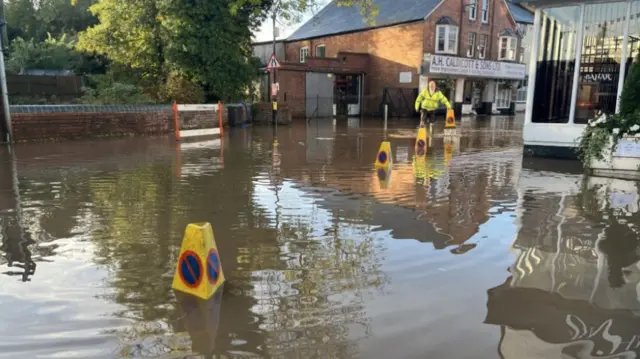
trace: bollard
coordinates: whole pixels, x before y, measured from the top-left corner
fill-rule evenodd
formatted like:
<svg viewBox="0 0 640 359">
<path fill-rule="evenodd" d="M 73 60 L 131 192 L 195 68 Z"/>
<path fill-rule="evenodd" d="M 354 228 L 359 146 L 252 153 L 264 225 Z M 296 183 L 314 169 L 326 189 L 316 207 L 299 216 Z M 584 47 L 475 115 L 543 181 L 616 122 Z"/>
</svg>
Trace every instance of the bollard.
<svg viewBox="0 0 640 359">
<path fill-rule="evenodd" d="M 388 141 L 383 141 L 380 146 L 376 157 L 375 164 L 376 168 L 390 166 L 392 161 L 391 155 L 391 151 L 390 142 Z"/>
<path fill-rule="evenodd" d="M 418 129 L 418 133 L 416 139 L 415 147 L 415 151 L 416 155 L 421 156 L 425 156 L 427 152 L 427 132 L 425 127 L 421 127 Z"/>
<path fill-rule="evenodd" d="M 223 106 L 221 101 L 218 101 L 218 105 L 217 109 L 218 115 L 218 122 L 220 131 L 220 135 L 222 138 L 223 134 L 223 109 L 224 111 Z"/>
<path fill-rule="evenodd" d="M 179 116 L 177 103 L 174 101 L 172 106 L 174 117 L 174 129 L 176 141 L 180 141 L 181 137 L 180 138 L 180 133 Z"/>
<path fill-rule="evenodd" d="M 386 134 L 387 129 L 388 113 L 388 104 L 385 104 L 384 111 L 384 126 L 385 136 Z"/>
<path fill-rule="evenodd" d="M 211 225 L 206 223 L 195 223 L 189 224 L 186 228 L 181 247 L 177 263 L 172 286 L 174 289 L 206 300 L 212 296 L 224 282 L 225 278 Z"/>
</svg>

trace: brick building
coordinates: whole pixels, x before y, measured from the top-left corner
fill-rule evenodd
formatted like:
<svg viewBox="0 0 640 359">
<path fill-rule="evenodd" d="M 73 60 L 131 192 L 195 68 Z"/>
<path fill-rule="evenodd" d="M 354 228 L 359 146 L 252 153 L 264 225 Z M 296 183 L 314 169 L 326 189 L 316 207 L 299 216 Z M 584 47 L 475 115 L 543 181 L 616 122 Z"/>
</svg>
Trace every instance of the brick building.
<svg viewBox="0 0 640 359">
<path fill-rule="evenodd" d="M 379 115 L 385 103 L 389 105 L 392 115 L 414 116 L 413 104 L 419 90 L 424 88 L 430 79 L 436 79 L 441 89 L 455 105 L 457 115 L 470 113 L 487 114 L 497 111 L 514 112 L 515 106 L 511 100 L 515 95 L 517 86 L 525 77 L 525 67 L 521 62 L 521 37 L 512 9 L 515 5 L 502 0 L 424 0 L 380 0 L 375 3 L 380 8 L 373 27 L 364 22 L 358 8 L 338 7 L 334 0 L 284 41 L 285 55 L 276 74 L 279 85 L 277 100 L 291 109 L 295 117 L 331 117 L 335 115 Z"/>
</svg>

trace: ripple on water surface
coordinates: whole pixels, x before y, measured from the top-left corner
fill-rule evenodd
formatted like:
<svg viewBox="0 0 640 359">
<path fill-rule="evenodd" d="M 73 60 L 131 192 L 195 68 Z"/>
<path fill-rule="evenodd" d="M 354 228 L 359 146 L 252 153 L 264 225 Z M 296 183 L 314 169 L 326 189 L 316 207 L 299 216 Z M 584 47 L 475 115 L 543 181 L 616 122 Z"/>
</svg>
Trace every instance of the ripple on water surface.
<svg viewBox="0 0 640 359">
<path fill-rule="evenodd" d="M 372 165 L 384 135 L 378 121 L 303 121 L 278 130 L 277 144 L 270 128 L 229 129 L 224 139 L 176 144 L 169 137 L 18 146 L 14 155 L 0 149 L 0 307 L 0 358 L 181 357 L 198 353 L 225 357 L 322 358 L 586 358 L 635 357 L 640 347 L 637 331 L 640 323 L 640 252 L 637 240 L 638 194 L 636 182 L 583 177 L 551 162 L 522 160 L 521 118 L 496 117 L 480 121 L 464 119 L 458 126 L 456 136 L 443 136 L 440 124 L 428 142 L 427 156 L 415 156 L 415 124 L 399 120 L 389 122 L 392 167 L 377 172 Z M 212 222 L 227 282 L 214 298 L 203 302 L 172 291 L 171 282 L 185 224 L 200 221 Z"/>
</svg>

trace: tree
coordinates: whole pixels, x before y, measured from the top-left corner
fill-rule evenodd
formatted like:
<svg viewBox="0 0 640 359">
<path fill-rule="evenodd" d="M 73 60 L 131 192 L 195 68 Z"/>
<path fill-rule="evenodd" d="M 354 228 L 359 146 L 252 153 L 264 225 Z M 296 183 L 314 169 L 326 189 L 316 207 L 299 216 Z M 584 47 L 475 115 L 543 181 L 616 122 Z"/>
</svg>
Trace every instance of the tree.
<svg viewBox="0 0 640 359">
<path fill-rule="evenodd" d="M 640 54 L 632 65 L 625 81 L 620 102 L 621 115 L 626 116 L 632 115 L 640 109 Z"/>
<path fill-rule="evenodd" d="M 64 34 L 70 35 L 74 35 L 97 22 L 97 19 L 87 10 L 97 0 L 74 0 L 74 4 L 69 0 L 9 0 L 5 6 L 5 16 L 8 28 L 7 29 L 8 37 L 10 42 L 17 37 L 21 37 L 28 40 L 33 38 L 37 41 L 44 41 L 49 33 L 56 38 Z"/>
<path fill-rule="evenodd" d="M 266 12 L 271 16 L 275 15 L 276 19 L 284 22 L 288 25 L 294 25 L 299 23 L 306 14 L 317 12 L 322 6 L 326 5 L 326 0 L 271 0 L 266 4 L 260 0 L 232 0 L 231 7 L 232 13 L 235 13 L 244 7 L 262 5 L 266 8 Z M 360 7 L 360 12 L 363 17 L 369 24 L 374 25 L 376 17 L 379 11 L 378 7 L 373 2 L 373 0 L 336 0 L 338 6 L 347 7 L 355 6 Z"/>
<path fill-rule="evenodd" d="M 241 99 L 252 80 L 257 76 L 257 63 L 253 61 L 251 40 L 252 30 L 258 23 L 251 8 L 242 9 L 233 15 L 229 12 L 229 1 L 223 0 L 200 2 L 186 2 L 173 0 L 167 10 L 171 15 L 165 21 L 167 32 L 166 56 L 172 70 L 181 75 L 205 86 L 209 99 L 214 101 L 218 99 L 228 101 Z"/>
<path fill-rule="evenodd" d="M 70 70 L 75 72 L 83 62 L 83 56 L 74 50 L 74 41 L 70 40 L 64 35 L 58 38 L 54 38 L 49 34 L 47 39 L 43 42 L 36 42 L 32 39 L 26 40 L 20 37 L 14 40 L 11 45 L 11 53 L 6 65 L 7 72 L 17 74 L 22 72 L 22 70 L 31 68 L 57 70 Z"/>
</svg>

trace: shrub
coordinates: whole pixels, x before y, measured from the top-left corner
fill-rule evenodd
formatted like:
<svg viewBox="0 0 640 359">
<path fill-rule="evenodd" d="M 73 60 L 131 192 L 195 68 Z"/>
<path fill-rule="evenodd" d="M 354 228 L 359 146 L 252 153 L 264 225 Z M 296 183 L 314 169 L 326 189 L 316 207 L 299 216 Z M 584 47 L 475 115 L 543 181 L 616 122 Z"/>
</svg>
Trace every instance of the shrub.
<svg viewBox="0 0 640 359">
<path fill-rule="evenodd" d="M 32 39 L 26 40 L 22 38 L 15 38 L 11 44 L 11 48 L 6 65 L 6 72 L 14 74 L 18 74 L 27 69 L 68 70 L 75 72 L 83 63 L 84 57 L 73 48 L 74 42 L 64 35 L 57 39 L 48 34 L 48 38 L 43 42 L 36 42 Z"/>
<path fill-rule="evenodd" d="M 625 115 L 631 115 L 640 110 L 640 54 L 639 56 L 630 68 L 629 73 L 625 81 L 620 102 L 620 114 Z"/>
<path fill-rule="evenodd" d="M 203 89 L 200 85 L 175 74 L 170 74 L 162 91 L 162 97 L 168 102 L 175 101 L 179 103 L 191 103 L 200 104 L 205 102 L 205 94 Z"/>
<path fill-rule="evenodd" d="M 108 73 L 103 75 L 96 75 L 88 77 L 88 86 L 83 88 L 84 95 L 80 98 L 80 103 L 100 105 L 136 105 L 153 104 L 157 102 L 150 96 L 146 94 L 136 85 L 117 80 L 112 74 Z"/>
</svg>

